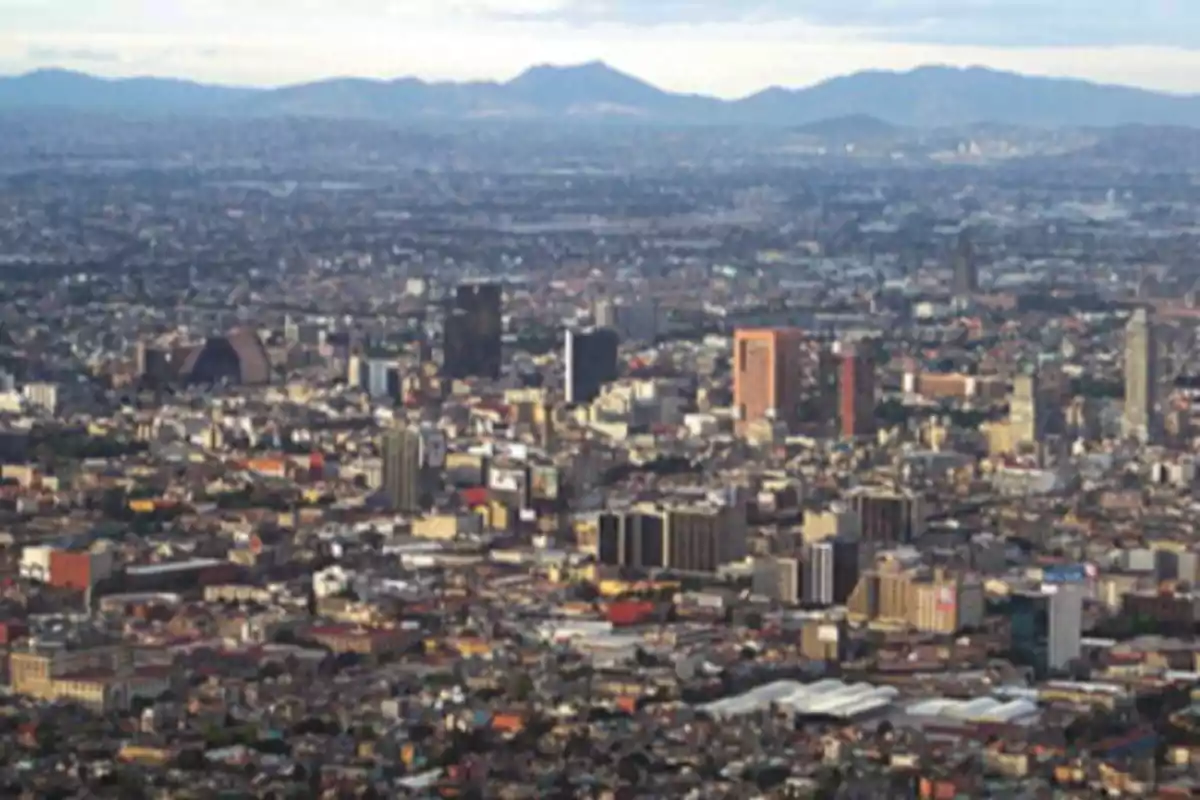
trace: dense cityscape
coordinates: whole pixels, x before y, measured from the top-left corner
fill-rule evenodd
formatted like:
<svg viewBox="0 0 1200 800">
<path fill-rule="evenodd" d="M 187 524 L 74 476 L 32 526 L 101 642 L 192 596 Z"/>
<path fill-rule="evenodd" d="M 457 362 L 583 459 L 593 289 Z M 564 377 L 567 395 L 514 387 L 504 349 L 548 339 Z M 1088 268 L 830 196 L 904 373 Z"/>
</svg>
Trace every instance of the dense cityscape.
<svg viewBox="0 0 1200 800">
<path fill-rule="evenodd" d="M 917 798 L 1190 797 L 1200 791 L 1200 602 L 1197 540 L 1200 276 L 1200 133 L 1181 129 L 1054 132 L 983 125 L 923 134 L 852 117 L 796 128 L 483 122 L 443 125 L 321 119 L 127 118 L 44 112 L 0 115 L 0 672 L 0 794 L 14 797 Z"/>
</svg>

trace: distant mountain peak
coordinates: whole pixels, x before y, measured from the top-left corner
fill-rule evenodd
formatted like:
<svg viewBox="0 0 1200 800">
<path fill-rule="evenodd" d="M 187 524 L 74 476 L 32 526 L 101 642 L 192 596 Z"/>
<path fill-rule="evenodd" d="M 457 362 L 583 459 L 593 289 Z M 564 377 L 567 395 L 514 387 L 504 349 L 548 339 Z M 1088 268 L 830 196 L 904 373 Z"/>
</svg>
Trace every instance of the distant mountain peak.
<svg viewBox="0 0 1200 800">
<path fill-rule="evenodd" d="M 521 73 L 518 78 L 531 75 L 577 75 L 600 74 L 624 74 L 600 59 L 572 64 L 562 64 L 544 63 L 531 66 Z"/>
<path fill-rule="evenodd" d="M 545 103 L 560 109 L 582 104 L 609 104 L 615 107 L 638 107 L 646 104 L 671 100 L 673 96 L 635 77 L 620 71 L 601 61 L 592 61 L 574 65 L 538 65 L 525 71 L 504 86 L 533 101 Z"/>
<path fill-rule="evenodd" d="M 512 86 L 553 83 L 566 85 L 571 83 L 589 86 L 635 85 L 649 87 L 650 85 L 641 79 L 619 70 L 602 61 L 591 61 L 572 65 L 562 65 L 544 64 L 531 67 L 506 84 Z"/>
</svg>

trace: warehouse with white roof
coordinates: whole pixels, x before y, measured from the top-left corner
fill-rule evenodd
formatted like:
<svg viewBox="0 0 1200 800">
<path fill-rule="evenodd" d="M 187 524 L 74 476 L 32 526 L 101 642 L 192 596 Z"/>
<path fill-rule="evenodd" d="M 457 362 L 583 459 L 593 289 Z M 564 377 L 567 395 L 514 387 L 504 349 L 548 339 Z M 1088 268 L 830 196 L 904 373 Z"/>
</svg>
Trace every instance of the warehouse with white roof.
<svg viewBox="0 0 1200 800">
<path fill-rule="evenodd" d="M 962 722 L 981 723 L 1019 723 L 1036 715 L 1039 709 L 1036 703 L 1028 699 L 999 700 L 992 697 L 981 697 L 969 700 L 961 700 L 941 698 L 920 701 L 906 708 L 907 714 L 914 717 L 939 718 Z"/>
<path fill-rule="evenodd" d="M 876 686 L 866 683 L 847 684 L 838 680 L 828 679 L 809 684 L 788 680 L 778 681 L 754 688 L 744 693 L 700 706 L 699 711 L 714 717 L 727 718 L 752 714 L 773 708 L 796 715 L 819 715 L 850 719 L 883 709 L 891 705 L 899 691 L 891 686 Z"/>
</svg>

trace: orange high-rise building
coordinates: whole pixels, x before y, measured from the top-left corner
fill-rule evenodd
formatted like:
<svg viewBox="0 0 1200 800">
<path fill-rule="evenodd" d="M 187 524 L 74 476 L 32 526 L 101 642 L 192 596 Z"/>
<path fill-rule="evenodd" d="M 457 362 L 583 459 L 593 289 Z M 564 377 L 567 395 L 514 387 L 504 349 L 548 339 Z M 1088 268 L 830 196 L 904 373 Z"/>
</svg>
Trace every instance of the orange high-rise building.
<svg viewBox="0 0 1200 800">
<path fill-rule="evenodd" d="M 803 332 L 797 329 L 744 329 L 736 331 L 733 361 L 735 409 L 742 423 L 774 418 L 793 428 L 799 421 L 802 384 L 802 356 Z"/>
<path fill-rule="evenodd" d="M 874 364 L 869 352 L 854 346 L 843 348 L 841 376 L 839 387 L 839 406 L 842 435 L 847 438 L 870 436 L 875 433 L 875 385 Z"/>
</svg>

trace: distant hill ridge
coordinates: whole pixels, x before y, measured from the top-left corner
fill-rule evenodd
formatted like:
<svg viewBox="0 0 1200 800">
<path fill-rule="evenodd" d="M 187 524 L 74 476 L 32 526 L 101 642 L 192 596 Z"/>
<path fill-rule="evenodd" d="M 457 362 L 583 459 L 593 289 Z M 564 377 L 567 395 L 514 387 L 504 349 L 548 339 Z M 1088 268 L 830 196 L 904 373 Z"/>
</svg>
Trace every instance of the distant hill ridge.
<svg viewBox="0 0 1200 800">
<path fill-rule="evenodd" d="M 665 91 L 599 61 L 573 66 L 534 66 L 508 82 L 429 82 L 413 78 L 386 79 L 336 78 L 273 89 L 255 89 L 208 85 L 184 80 L 153 78 L 106 79 L 60 69 L 47 69 L 0 79 L 0 113 L 44 109 L 153 114 L 308 116 L 402 120 L 536 119 L 631 120 L 656 123 L 808 126 L 830 120 L 882 136 L 888 126 L 924 128 L 962 126 L 986 122 L 1010 125 L 1052 127 L 1107 127 L 1137 124 L 1200 127 L 1200 95 L 1182 96 L 1072 79 L 1034 77 L 976 67 L 927 66 L 904 72 L 869 71 L 838 77 L 802 89 L 769 88 L 745 98 L 730 101 Z"/>
</svg>

